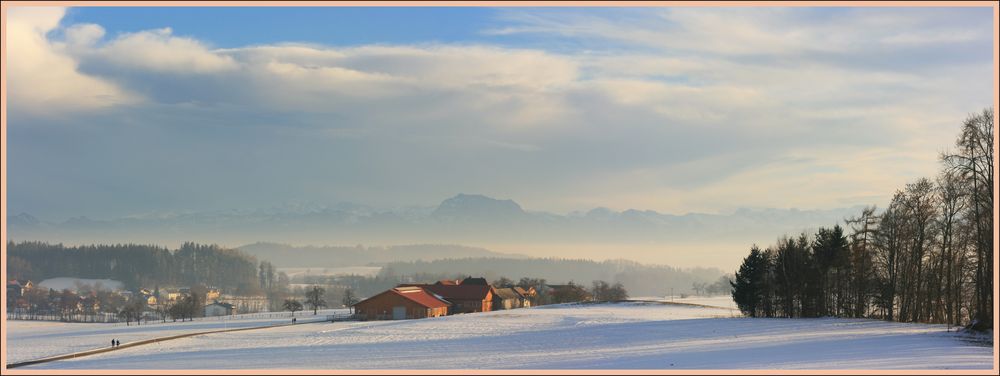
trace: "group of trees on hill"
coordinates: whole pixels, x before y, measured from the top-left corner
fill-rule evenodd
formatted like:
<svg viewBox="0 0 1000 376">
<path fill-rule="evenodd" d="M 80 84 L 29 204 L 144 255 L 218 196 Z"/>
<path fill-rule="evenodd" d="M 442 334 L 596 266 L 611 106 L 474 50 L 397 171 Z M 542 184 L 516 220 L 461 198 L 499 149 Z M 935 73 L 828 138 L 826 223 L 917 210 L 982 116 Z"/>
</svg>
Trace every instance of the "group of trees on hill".
<svg viewBox="0 0 1000 376">
<path fill-rule="evenodd" d="M 993 322 L 993 263 L 994 111 L 989 109 L 965 119 L 954 152 L 941 154 L 942 169 L 934 180 L 921 178 L 898 190 L 884 210 L 868 206 L 857 217 L 845 219 L 846 230 L 840 226 L 821 228 L 811 237 L 804 233 L 794 237 L 784 236 L 775 244 L 762 250 L 754 245 L 734 277 L 732 295 L 742 312 L 752 317 L 809 317 L 826 316 L 882 318 L 887 320 L 967 325 L 977 330 L 990 329 Z"/>
<path fill-rule="evenodd" d="M 199 284 L 216 287 L 242 295 L 257 294 L 260 286 L 256 259 L 237 250 L 224 248 L 214 245 L 203 245 L 189 242 L 174 250 L 156 246 L 132 244 L 98 245 L 67 247 L 61 244 L 50 244 L 42 242 L 7 242 L 8 274 L 11 278 L 26 279 L 37 281 L 52 277 L 109 278 L 123 282 L 128 289 L 161 285 L 188 286 Z"/>
<path fill-rule="evenodd" d="M 579 284 L 571 281 L 564 285 L 550 285 L 544 278 L 532 278 L 524 277 L 516 282 L 506 277 L 501 277 L 490 284 L 496 287 L 520 287 L 525 289 L 534 288 L 537 295 L 531 299 L 534 305 L 554 304 L 589 301 L 604 302 L 622 301 L 628 298 L 628 293 L 622 283 L 618 282 L 611 284 L 602 280 L 592 281 L 592 287 L 588 290 L 585 285 Z"/>
</svg>

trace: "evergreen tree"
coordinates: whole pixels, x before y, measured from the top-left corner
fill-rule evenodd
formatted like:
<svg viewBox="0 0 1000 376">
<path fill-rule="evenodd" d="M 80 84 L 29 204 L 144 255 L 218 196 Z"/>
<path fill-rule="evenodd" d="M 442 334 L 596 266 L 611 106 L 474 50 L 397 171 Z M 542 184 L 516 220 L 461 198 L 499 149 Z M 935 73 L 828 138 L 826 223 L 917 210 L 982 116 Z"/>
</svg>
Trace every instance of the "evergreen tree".
<svg viewBox="0 0 1000 376">
<path fill-rule="evenodd" d="M 731 282 L 733 298 L 740 310 L 746 315 L 753 317 L 758 317 L 762 308 L 761 299 L 764 295 L 765 276 L 766 276 L 769 263 L 764 253 L 755 245 L 751 249 L 750 254 L 744 260 L 738 271 L 735 275 L 735 281 Z"/>
</svg>

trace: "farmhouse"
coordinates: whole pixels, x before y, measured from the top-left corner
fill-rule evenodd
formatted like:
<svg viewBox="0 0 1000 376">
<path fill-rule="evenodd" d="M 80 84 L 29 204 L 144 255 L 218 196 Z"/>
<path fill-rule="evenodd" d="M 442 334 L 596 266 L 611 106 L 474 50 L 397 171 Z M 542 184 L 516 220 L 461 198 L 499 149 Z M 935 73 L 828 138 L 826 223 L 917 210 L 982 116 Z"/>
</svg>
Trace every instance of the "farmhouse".
<svg viewBox="0 0 1000 376">
<path fill-rule="evenodd" d="M 10 299 L 10 297 L 18 298 L 24 295 L 27 291 L 32 289 L 34 284 L 29 280 L 24 280 L 10 279 L 7 284 L 7 295 Z"/>
<path fill-rule="evenodd" d="M 459 313 L 488 312 L 492 310 L 492 304 L 494 293 L 494 289 L 489 285 L 468 285 L 463 283 L 459 285 L 419 285 L 415 287 L 421 287 L 439 296 L 452 303 L 450 314 Z"/>
<path fill-rule="evenodd" d="M 529 286 L 527 290 L 519 286 L 515 286 L 513 289 L 521 296 L 521 307 L 527 308 L 532 306 L 532 301 L 537 295 L 535 288 Z"/>
<path fill-rule="evenodd" d="M 521 308 L 522 306 L 523 297 L 517 293 L 513 288 L 495 288 L 495 293 L 493 297 L 492 305 L 493 309 L 499 310 L 500 309 L 508 309 Z"/>
<path fill-rule="evenodd" d="M 28 308 L 30 305 L 26 297 L 34 286 L 30 280 L 22 280 L 12 279 L 7 282 L 6 294 L 6 302 L 8 309 L 15 308 Z"/>
<path fill-rule="evenodd" d="M 448 314 L 450 302 L 419 287 L 409 286 L 402 286 L 391 289 L 359 302 L 354 305 L 356 315 L 365 320 L 386 320 L 411 319 L 443 316 Z"/>
<path fill-rule="evenodd" d="M 248 296 L 236 295 L 227 295 L 220 295 L 217 300 L 220 302 L 227 303 L 231 305 L 235 308 L 237 313 L 266 312 L 269 306 L 269 302 L 266 296 L 260 295 L 252 295 Z"/>
<path fill-rule="evenodd" d="M 168 292 L 167 295 L 167 301 L 170 302 L 174 302 L 184 297 L 186 295 L 185 294 L 178 291 L 174 292 Z"/>
</svg>

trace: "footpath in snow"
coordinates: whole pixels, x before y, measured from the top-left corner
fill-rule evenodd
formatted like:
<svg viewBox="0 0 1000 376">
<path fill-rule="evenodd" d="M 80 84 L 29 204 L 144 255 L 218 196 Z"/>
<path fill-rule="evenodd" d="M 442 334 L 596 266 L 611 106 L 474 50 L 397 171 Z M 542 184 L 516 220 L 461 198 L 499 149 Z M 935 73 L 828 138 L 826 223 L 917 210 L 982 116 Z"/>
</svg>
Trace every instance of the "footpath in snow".
<svg viewBox="0 0 1000 376">
<path fill-rule="evenodd" d="M 120 323 L 69 323 L 45 321 L 13 320 L 6 321 L 6 363 L 14 363 L 89 350 L 110 347 L 111 338 L 118 339 L 122 344 L 149 339 L 189 333 L 226 329 L 268 326 L 291 323 L 292 315 L 288 312 L 237 315 L 226 317 L 212 317 L 198 318 L 193 321 L 152 321 L 141 325 Z M 321 310 L 315 317 L 310 310 L 308 313 L 298 312 L 294 315 L 298 321 L 324 320 L 327 315 L 346 313 L 346 308 L 336 310 Z"/>
</svg>

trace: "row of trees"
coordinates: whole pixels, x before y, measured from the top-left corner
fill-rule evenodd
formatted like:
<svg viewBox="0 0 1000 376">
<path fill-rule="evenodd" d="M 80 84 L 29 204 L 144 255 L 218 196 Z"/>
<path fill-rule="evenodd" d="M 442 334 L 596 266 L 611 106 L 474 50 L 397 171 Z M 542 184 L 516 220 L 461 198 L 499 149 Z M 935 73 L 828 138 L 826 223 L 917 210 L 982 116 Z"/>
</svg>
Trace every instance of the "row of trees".
<svg viewBox="0 0 1000 376">
<path fill-rule="evenodd" d="M 775 244 L 763 250 L 754 245 L 731 283 L 733 299 L 745 314 L 756 317 L 805 317 L 828 316 L 881 318 L 887 320 L 968 325 L 977 330 L 990 329 L 993 322 L 993 172 L 994 168 L 993 137 L 994 114 L 991 108 L 965 119 L 955 152 L 941 154 L 942 169 L 936 179 L 921 178 L 898 190 L 884 211 L 868 206 L 857 217 L 845 219 L 848 231 L 841 227 L 821 228 L 811 237 L 803 233 L 796 237 L 783 237 Z"/>
<path fill-rule="evenodd" d="M 99 290 L 93 291 L 83 290 L 78 293 L 68 289 L 56 290 L 36 287 L 24 290 L 22 296 L 18 297 L 9 293 L 7 297 L 7 310 L 9 318 L 20 319 L 27 319 L 52 318 L 65 321 L 105 321 L 109 319 L 116 320 L 117 315 L 128 303 L 124 296 L 107 290 Z"/>
<path fill-rule="evenodd" d="M 328 307 L 328 304 L 324 297 L 327 291 L 324 288 L 317 286 L 313 286 L 306 291 L 304 303 L 309 306 L 314 311 L 313 314 L 316 315 L 319 308 L 324 308 Z M 293 315 L 297 311 L 303 310 L 303 303 L 295 299 L 285 299 L 282 305 L 283 310 L 291 311 Z M 344 304 L 349 307 L 353 304 L 353 293 L 349 290 L 347 290 L 344 300 Z"/>
<path fill-rule="evenodd" d="M 696 295 L 722 295 L 729 294 L 731 290 L 730 282 L 734 277 L 730 275 L 723 275 L 713 283 L 695 282 L 691 285 Z"/>
<path fill-rule="evenodd" d="M 234 249 L 229 249 L 213 245 L 186 243 L 176 250 L 150 245 L 126 244 L 67 247 L 61 244 L 50 244 L 42 242 L 7 242 L 8 271 L 10 278 L 40 280 L 53 277 L 106 278 L 122 281 L 128 289 L 158 285 L 184 286 L 198 284 L 214 286 L 243 295 L 257 294 L 259 285 L 256 260 Z"/>
<path fill-rule="evenodd" d="M 587 301 L 607 302 L 624 300 L 628 298 L 628 294 L 622 283 L 618 282 L 610 284 L 602 280 L 593 281 L 592 286 L 589 290 L 584 286 L 571 281 L 565 285 L 560 285 L 556 288 L 552 288 L 545 279 L 525 277 L 516 282 L 505 277 L 501 277 L 491 283 L 495 287 L 520 287 L 525 289 L 534 288 L 537 294 L 532 303 L 536 305 L 554 304 Z"/>
<path fill-rule="evenodd" d="M 123 320 L 129 325 L 133 322 L 140 323 L 151 318 L 166 320 L 168 316 L 174 319 L 191 319 L 202 316 L 204 305 L 204 293 L 199 293 L 196 288 L 192 288 L 192 293 L 183 297 L 172 304 L 158 304 L 151 310 L 144 297 L 137 294 L 130 299 L 120 293 L 107 290 L 97 290 L 93 291 L 83 290 L 77 292 L 67 289 L 60 291 L 42 288 L 25 289 L 23 297 L 23 306 L 8 304 L 9 318 L 22 319 L 57 319 L 62 321 L 83 322 L 102 322 Z"/>
</svg>

